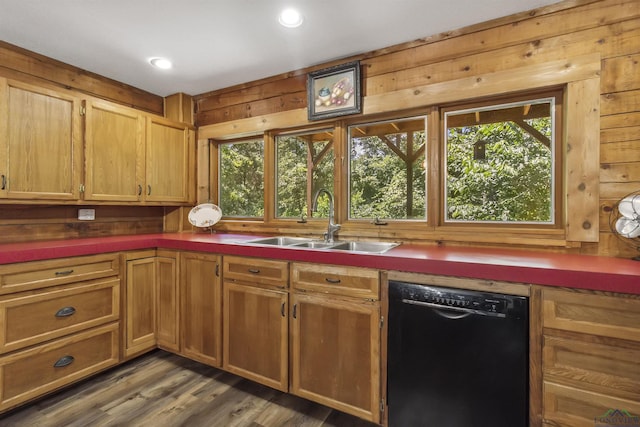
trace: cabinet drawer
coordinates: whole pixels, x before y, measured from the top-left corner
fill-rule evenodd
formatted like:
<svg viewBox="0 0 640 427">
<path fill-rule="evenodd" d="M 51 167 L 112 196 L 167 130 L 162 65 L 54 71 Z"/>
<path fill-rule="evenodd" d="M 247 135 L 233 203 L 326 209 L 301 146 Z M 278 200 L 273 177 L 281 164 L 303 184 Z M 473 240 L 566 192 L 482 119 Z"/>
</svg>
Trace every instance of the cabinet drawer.
<svg viewBox="0 0 640 427">
<path fill-rule="evenodd" d="M 292 266 L 292 287 L 297 290 L 301 290 L 347 296 L 375 300 L 379 300 L 379 274 L 378 270 L 362 268 L 312 264 L 304 263 L 294 263 Z"/>
<path fill-rule="evenodd" d="M 0 318 L 4 320 L 0 332 L 0 353 L 4 353 L 41 342 L 119 319 L 119 279 L 116 277 L 60 288 L 34 293 L 12 295 L 0 298 Z"/>
<path fill-rule="evenodd" d="M 225 256 L 223 259 L 223 279 L 227 280 L 231 279 L 251 284 L 272 286 L 280 288 L 286 288 L 288 284 L 288 265 L 287 261 L 268 260 L 256 258 L 246 257 Z"/>
<path fill-rule="evenodd" d="M 594 392 L 590 392 L 567 386 L 545 381 L 543 386 L 544 390 L 543 405 L 544 405 L 543 416 L 544 425 L 580 427 L 594 427 L 596 419 L 604 416 L 609 410 L 624 410 L 634 415 L 640 414 L 640 402 L 615 398 Z M 610 425 L 604 422 L 596 425 Z"/>
<path fill-rule="evenodd" d="M 640 402 L 640 366 L 638 362 L 640 358 L 640 344 L 629 342 L 620 342 L 615 345 L 594 340 L 585 341 L 576 339 L 545 335 L 543 350 L 543 372 L 545 380 L 565 384 L 619 398 Z"/>
<path fill-rule="evenodd" d="M 66 284 L 81 281 L 119 275 L 119 258 L 117 254 L 102 254 L 100 255 L 20 263 L 0 266 L 0 294 L 3 294 Z"/>
<path fill-rule="evenodd" d="M 23 351 L 0 358 L 0 411 L 12 407 L 94 373 L 117 364 L 118 360 L 119 326 L 117 322 L 90 330 Z"/>
<path fill-rule="evenodd" d="M 560 290 L 543 290 L 543 327 L 551 328 L 636 341 L 640 341 L 640 298 L 632 295 L 626 295 L 612 296 Z"/>
</svg>

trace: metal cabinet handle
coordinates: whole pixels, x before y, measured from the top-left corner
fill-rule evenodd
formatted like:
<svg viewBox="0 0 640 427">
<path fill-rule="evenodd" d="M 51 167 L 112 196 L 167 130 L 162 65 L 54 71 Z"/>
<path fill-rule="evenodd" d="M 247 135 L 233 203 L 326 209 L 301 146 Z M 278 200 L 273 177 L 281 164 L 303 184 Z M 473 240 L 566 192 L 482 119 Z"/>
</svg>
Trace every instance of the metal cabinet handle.
<svg viewBox="0 0 640 427">
<path fill-rule="evenodd" d="M 293 309 L 293 318 L 296 319 L 297 319 L 297 304 L 294 304 Z"/>
<path fill-rule="evenodd" d="M 342 281 L 339 279 L 325 278 L 325 281 L 332 284 L 338 284 Z"/>
<path fill-rule="evenodd" d="M 55 317 L 60 318 L 72 316 L 74 313 L 75 315 L 76 310 L 74 307 L 70 306 L 66 307 L 64 307 L 60 309 L 55 313 Z"/>
<path fill-rule="evenodd" d="M 137 194 L 139 197 L 142 193 L 142 186 L 140 185 L 138 185 L 138 190 Z"/>
<path fill-rule="evenodd" d="M 6 175 L 2 174 L 4 175 L 1 175 L 1 190 L 5 190 L 6 188 Z"/>
<path fill-rule="evenodd" d="M 260 270 L 258 269 L 252 268 L 248 268 L 247 270 L 249 273 L 256 274 L 260 273 Z"/>
<path fill-rule="evenodd" d="M 284 317 L 285 317 L 286 313 L 285 315 L 285 302 L 282 302 L 281 309 L 281 316 Z"/>
<path fill-rule="evenodd" d="M 62 357 L 55 362 L 53 366 L 55 368 L 60 368 L 65 367 L 73 363 L 75 359 L 73 356 L 68 355 Z"/>
<path fill-rule="evenodd" d="M 151 195 L 151 185 L 146 186 L 148 187 L 147 191 L 147 195 Z"/>
<path fill-rule="evenodd" d="M 72 268 L 71 270 L 59 271 L 55 272 L 55 276 L 64 276 L 72 274 L 74 271 Z"/>
</svg>

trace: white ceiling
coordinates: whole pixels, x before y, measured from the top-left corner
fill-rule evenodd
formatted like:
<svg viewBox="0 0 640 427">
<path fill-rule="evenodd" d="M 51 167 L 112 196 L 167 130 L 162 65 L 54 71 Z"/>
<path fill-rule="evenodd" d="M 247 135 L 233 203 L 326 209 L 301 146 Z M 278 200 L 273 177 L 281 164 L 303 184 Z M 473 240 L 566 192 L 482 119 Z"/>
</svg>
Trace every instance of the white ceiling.
<svg viewBox="0 0 640 427">
<path fill-rule="evenodd" d="M 481 22 L 554 3 L 559 0 L 0 0 L 0 39 L 12 44 L 162 96 L 180 92 L 194 95 L 295 70 L 429 36 Z M 306 17 L 303 25 L 296 29 L 280 27 L 277 14 L 285 7 L 296 7 Z M 164 71 L 152 68 L 146 61 L 155 55 L 172 59 L 174 68 Z"/>
</svg>

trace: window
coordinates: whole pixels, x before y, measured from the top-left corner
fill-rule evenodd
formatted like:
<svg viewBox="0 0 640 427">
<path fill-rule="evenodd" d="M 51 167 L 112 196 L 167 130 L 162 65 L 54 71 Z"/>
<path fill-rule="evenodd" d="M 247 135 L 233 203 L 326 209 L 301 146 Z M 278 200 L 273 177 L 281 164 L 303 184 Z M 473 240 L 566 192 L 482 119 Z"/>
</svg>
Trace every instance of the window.
<svg viewBox="0 0 640 427">
<path fill-rule="evenodd" d="M 425 220 L 426 216 L 425 157 L 426 117 L 413 118 L 353 125 L 348 128 L 349 150 L 350 154 L 349 167 L 349 219 L 408 220 Z"/>
<path fill-rule="evenodd" d="M 264 217 L 264 142 L 261 138 L 231 143 L 222 143 L 218 144 L 219 160 L 219 205 L 225 217 Z"/>
<path fill-rule="evenodd" d="M 549 97 L 502 104 L 447 111 L 444 116 L 445 128 L 445 201 L 444 214 L 445 222 L 468 222 L 554 224 L 556 219 L 555 171 L 556 161 L 556 141 L 555 97 Z"/>
<path fill-rule="evenodd" d="M 317 131 L 275 136 L 276 156 L 276 218 L 299 218 L 303 216 L 311 216 L 312 197 L 319 188 L 325 188 L 333 194 L 334 182 L 334 164 L 333 129 L 326 129 Z M 324 198 L 319 203 L 317 212 L 312 216 L 319 217 L 328 217 L 328 202 L 324 203 Z"/>
</svg>

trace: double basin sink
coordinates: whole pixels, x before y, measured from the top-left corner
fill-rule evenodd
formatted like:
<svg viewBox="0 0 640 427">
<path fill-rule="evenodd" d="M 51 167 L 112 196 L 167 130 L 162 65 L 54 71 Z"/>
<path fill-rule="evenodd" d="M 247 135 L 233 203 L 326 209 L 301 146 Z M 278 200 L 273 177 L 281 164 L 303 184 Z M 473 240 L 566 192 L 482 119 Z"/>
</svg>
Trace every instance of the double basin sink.
<svg viewBox="0 0 640 427">
<path fill-rule="evenodd" d="M 381 254 L 399 245 L 399 243 L 383 242 L 347 241 L 341 241 L 327 242 L 323 240 L 316 240 L 300 237 L 278 236 L 276 237 L 259 238 L 243 242 L 246 244 L 304 249 L 313 249 L 334 250 L 358 253 L 377 254 Z"/>
</svg>

